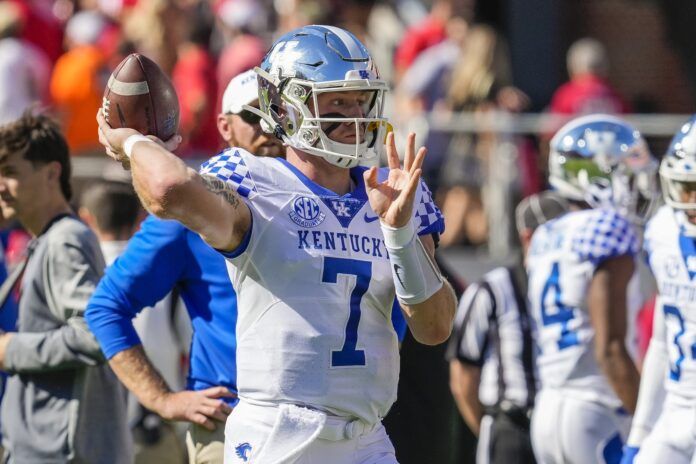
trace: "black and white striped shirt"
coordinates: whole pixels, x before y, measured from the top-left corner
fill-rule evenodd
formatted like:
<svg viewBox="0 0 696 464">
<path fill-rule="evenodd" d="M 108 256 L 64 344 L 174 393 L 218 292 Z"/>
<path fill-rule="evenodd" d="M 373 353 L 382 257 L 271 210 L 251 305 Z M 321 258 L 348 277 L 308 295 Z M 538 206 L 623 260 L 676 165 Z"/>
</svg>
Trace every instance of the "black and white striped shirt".
<svg viewBox="0 0 696 464">
<path fill-rule="evenodd" d="M 524 279 L 522 270 L 500 267 L 488 272 L 480 282 L 470 285 L 462 296 L 455 319 L 453 333 L 447 351 L 448 360 L 457 359 L 461 362 L 475 365 L 481 367 L 481 380 L 479 388 L 479 399 L 483 405 L 493 407 L 506 400 L 520 407 L 532 408 L 538 385 L 534 361 L 534 346 L 532 338 L 531 321 L 528 314 L 525 296 L 520 287 Z"/>
</svg>

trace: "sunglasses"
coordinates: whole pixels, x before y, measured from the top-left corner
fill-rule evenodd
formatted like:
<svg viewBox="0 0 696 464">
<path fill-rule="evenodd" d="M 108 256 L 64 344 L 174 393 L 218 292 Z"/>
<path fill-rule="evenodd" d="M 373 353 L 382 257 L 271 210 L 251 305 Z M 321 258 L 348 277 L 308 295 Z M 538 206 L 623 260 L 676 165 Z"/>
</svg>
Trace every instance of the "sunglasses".
<svg viewBox="0 0 696 464">
<path fill-rule="evenodd" d="M 238 115 L 244 122 L 250 125 L 256 125 L 260 123 L 261 117 L 258 115 L 247 110 L 242 110 Z"/>
</svg>

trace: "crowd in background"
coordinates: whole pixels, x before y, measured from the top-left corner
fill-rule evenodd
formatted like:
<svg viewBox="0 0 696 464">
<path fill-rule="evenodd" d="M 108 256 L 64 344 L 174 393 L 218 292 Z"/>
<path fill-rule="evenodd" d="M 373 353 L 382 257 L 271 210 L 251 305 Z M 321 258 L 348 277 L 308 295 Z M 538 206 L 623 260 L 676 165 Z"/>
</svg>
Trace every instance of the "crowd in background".
<svg viewBox="0 0 696 464">
<path fill-rule="evenodd" d="M 492 153 L 498 141 L 496 132 L 444 132 L 417 125 L 418 116 L 436 113 L 441 121 L 463 111 L 482 117 L 500 111 L 516 113 L 529 109 L 530 102 L 523 89 L 515 88 L 506 39 L 490 25 L 476 23 L 473 0 L 397 0 L 388 2 L 373 0 L 6 0 L 0 1 L 0 124 L 17 118 L 26 107 L 36 104 L 50 108 L 63 127 L 73 157 L 101 156 L 94 115 L 101 104 L 103 90 L 111 72 L 127 54 L 138 51 L 155 60 L 173 80 L 181 108 L 180 131 L 184 141 L 177 154 L 187 159 L 206 159 L 223 147 L 214 126 L 223 90 L 232 77 L 258 64 L 272 40 L 287 30 L 309 23 L 333 24 L 350 30 L 370 48 L 383 78 L 391 83 L 393 91 L 386 110 L 401 137 L 413 129 L 429 150 L 424 173 L 449 224 L 441 245 L 485 245 L 488 237 L 486 186 Z M 568 52 L 569 82 L 560 87 L 547 106 L 552 113 L 569 114 L 602 111 L 621 114 L 630 108 L 606 81 L 608 60 L 602 44 L 590 38 L 577 42 Z M 544 188 L 544 135 L 540 138 L 515 137 L 518 159 L 517 199 Z"/>
</svg>

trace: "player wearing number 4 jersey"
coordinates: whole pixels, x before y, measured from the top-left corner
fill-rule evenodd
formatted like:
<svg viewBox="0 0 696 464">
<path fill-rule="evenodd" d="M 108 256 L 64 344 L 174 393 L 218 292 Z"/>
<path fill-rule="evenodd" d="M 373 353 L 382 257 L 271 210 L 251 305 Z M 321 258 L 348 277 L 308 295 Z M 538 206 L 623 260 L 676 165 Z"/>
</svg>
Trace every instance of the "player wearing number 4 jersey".
<svg viewBox="0 0 696 464">
<path fill-rule="evenodd" d="M 395 400 L 399 365 L 397 339 L 389 318 L 395 293 L 414 337 L 426 344 L 442 343 L 449 336 L 455 305 L 453 291 L 443 280 L 433 260 L 434 235 L 443 230 L 443 220 L 420 176 L 425 149 L 415 152 L 414 135 L 410 135 L 402 169 L 391 133 L 386 144 L 389 169 L 361 168 L 358 163 L 378 157 L 385 145 L 386 120 L 381 115 L 386 84 L 380 80 L 366 48 L 348 32 L 334 27 L 308 26 L 284 35 L 273 45 L 258 71 L 260 110 L 252 109 L 287 146 L 287 161 L 254 157 L 242 150 L 231 149 L 205 163 L 198 175 L 165 149 L 129 129 L 111 130 L 99 115 L 101 139 L 112 156 L 121 161 L 130 156 L 135 188 L 146 207 L 159 216 L 180 220 L 225 255 L 233 284 L 238 293 L 237 370 L 240 402 L 226 421 L 225 463 L 396 463 L 395 452 L 380 421 Z"/>
<path fill-rule="evenodd" d="M 647 225 L 644 246 L 648 255 L 649 264 L 658 284 L 658 299 L 656 303 L 652 336 L 644 365 L 637 410 L 630 434 L 624 463 L 654 463 L 687 464 L 696 461 L 696 289 L 694 282 L 696 274 L 696 170 L 696 118 L 692 118 L 677 132 L 660 166 L 663 194 L 666 203 Z"/>
<path fill-rule="evenodd" d="M 537 361 L 542 388 L 537 398 L 531 426 L 532 443 L 539 463 L 618 463 L 636 400 L 639 380 L 638 373 L 625 345 L 627 318 L 627 289 L 634 272 L 634 256 L 639 248 L 638 238 L 630 219 L 637 219 L 639 206 L 650 202 L 654 195 L 650 180 L 656 165 L 639 133 L 629 125 L 613 117 L 598 115 L 573 120 L 559 131 L 551 142 L 550 165 L 550 183 L 571 202 L 571 211 L 539 227 L 533 236 L 527 260 L 529 279 L 529 299 L 536 324 L 539 349 Z"/>
</svg>

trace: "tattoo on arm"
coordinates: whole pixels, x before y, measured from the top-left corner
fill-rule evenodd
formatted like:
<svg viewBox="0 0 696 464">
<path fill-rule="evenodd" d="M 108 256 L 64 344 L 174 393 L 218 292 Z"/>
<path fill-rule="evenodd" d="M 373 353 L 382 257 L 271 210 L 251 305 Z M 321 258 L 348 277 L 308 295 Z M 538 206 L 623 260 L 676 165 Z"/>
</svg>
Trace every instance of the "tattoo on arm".
<svg viewBox="0 0 696 464">
<path fill-rule="evenodd" d="M 225 201 L 232 205 L 236 210 L 240 205 L 240 201 L 238 195 L 234 192 L 228 189 L 224 181 L 217 178 L 208 176 L 202 176 L 205 185 L 208 190 L 213 193 L 217 195 L 222 197 Z"/>
</svg>

